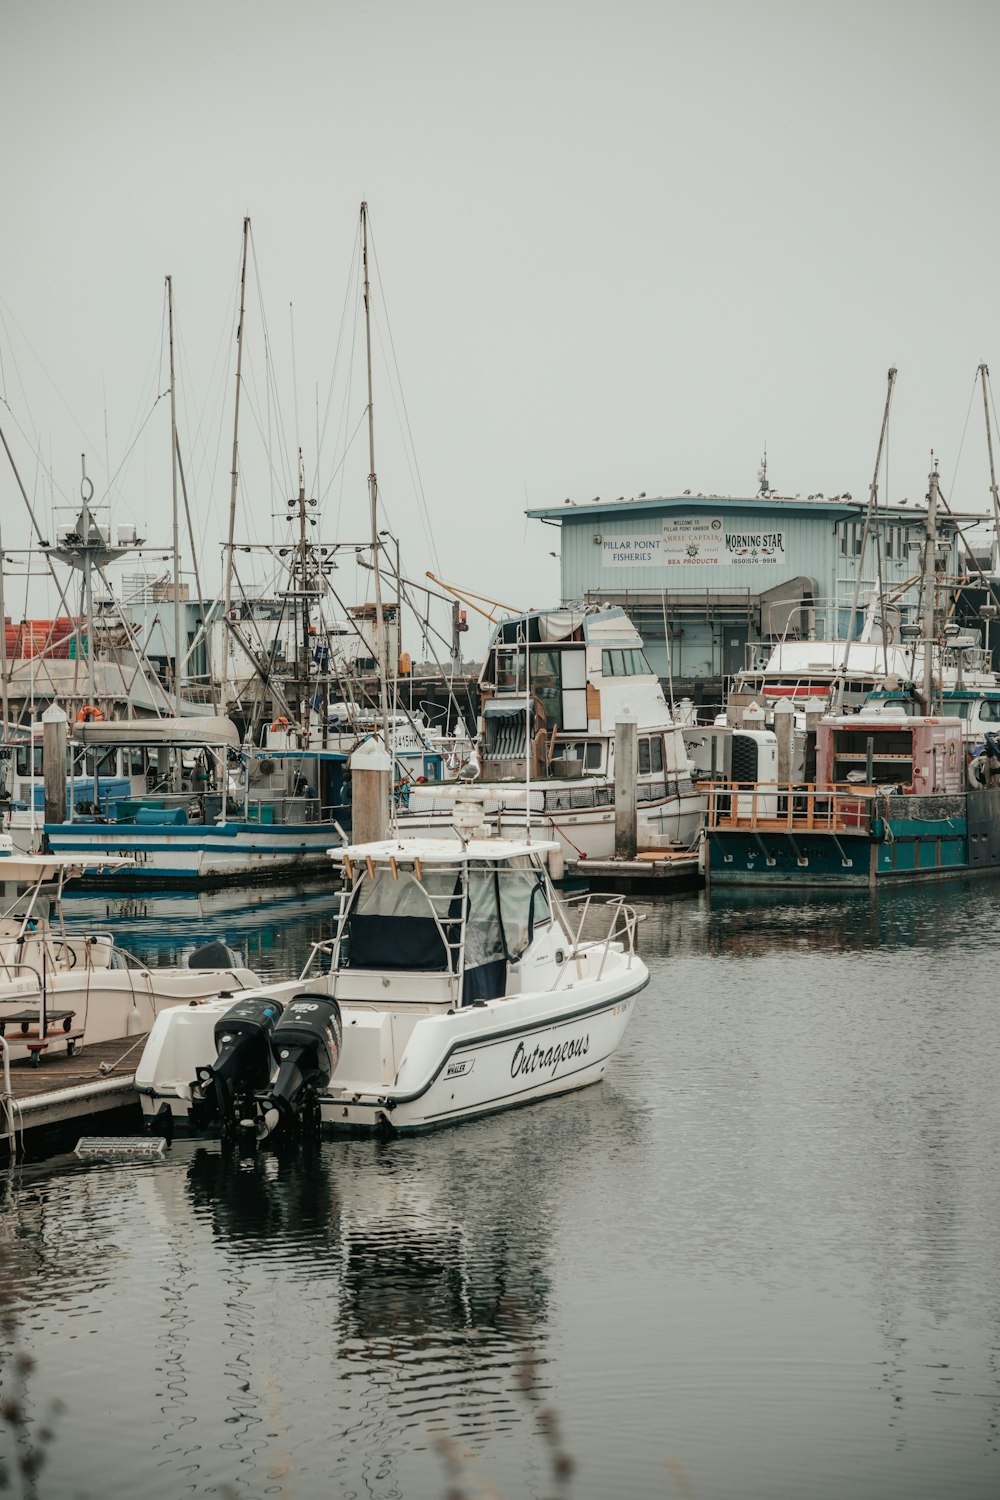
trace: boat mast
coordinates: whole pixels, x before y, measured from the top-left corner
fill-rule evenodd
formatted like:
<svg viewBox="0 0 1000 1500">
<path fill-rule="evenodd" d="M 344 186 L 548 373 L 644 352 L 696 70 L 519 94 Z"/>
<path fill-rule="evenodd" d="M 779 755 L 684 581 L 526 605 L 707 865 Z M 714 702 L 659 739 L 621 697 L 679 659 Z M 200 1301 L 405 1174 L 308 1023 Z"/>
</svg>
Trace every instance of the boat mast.
<svg viewBox="0 0 1000 1500">
<path fill-rule="evenodd" d="M 368 394 L 368 418 L 370 469 L 368 484 L 369 490 L 371 537 L 376 612 L 375 630 L 377 644 L 381 718 L 385 749 L 391 758 L 393 751 L 389 736 L 389 714 L 387 698 L 388 657 L 380 574 L 380 546 L 377 514 L 378 494 L 374 444 L 373 398 L 368 257 L 368 217 L 367 202 L 361 202 L 361 215 Z M 390 819 L 393 806 L 390 802 Z M 394 765 L 390 773 L 394 776 Z"/>
<path fill-rule="evenodd" d="M 299 573 L 297 581 L 293 580 L 293 588 L 297 588 L 300 597 L 301 613 L 296 610 L 296 619 L 300 621 L 301 637 L 297 654 L 297 662 L 299 702 L 298 706 L 303 748 L 309 747 L 310 708 L 309 680 L 310 668 L 310 624 L 309 601 L 310 575 L 310 548 L 307 538 L 307 524 L 303 458 L 299 448 L 299 490 L 297 499 L 299 516 Z"/>
<path fill-rule="evenodd" d="M 937 521 L 938 483 L 938 461 L 933 458 L 933 466 L 930 474 L 925 527 L 925 550 L 924 557 L 922 634 L 924 651 L 923 680 L 924 712 L 933 713 L 932 699 L 933 689 L 933 652 L 935 629 Z"/>
<path fill-rule="evenodd" d="M 82 477 L 81 488 L 82 506 L 81 515 L 82 547 L 85 614 L 87 626 L 88 687 L 91 704 L 97 704 L 97 692 L 96 679 L 92 574 L 92 553 L 95 549 L 95 540 L 92 534 L 92 521 L 89 505 L 93 495 L 93 485 L 86 473 L 85 455 L 81 455 L 81 467 Z M 99 550 L 102 539 L 98 533 L 97 546 Z"/>
<path fill-rule="evenodd" d="M 247 255 L 250 218 L 246 215 L 243 222 L 243 236 L 240 287 L 240 299 L 237 340 L 236 382 L 231 477 L 231 484 L 224 599 L 224 619 L 222 677 L 223 710 L 227 712 L 230 706 L 229 684 L 230 620 L 232 607 L 233 557 L 238 478 L 238 434 L 240 405 Z"/>
<path fill-rule="evenodd" d="M 848 616 L 847 635 L 842 668 L 836 694 L 835 712 L 843 713 L 843 702 L 851 645 L 855 637 L 855 624 L 860 595 L 862 572 L 869 536 L 875 533 L 876 554 L 884 665 L 885 671 L 888 676 L 888 650 L 886 640 L 885 604 L 882 572 L 880 539 L 877 533 L 878 480 L 887 430 L 892 396 L 897 373 L 896 367 L 890 367 L 887 376 L 887 390 L 873 476 L 870 486 L 869 501 L 859 555 L 857 559 L 854 589 Z"/>
<path fill-rule="evenodd" d="M 1000 497 L 996 480 L 992 439 L 992 430 L 987 392 L 988 365 L 982 363 L 978 370 L 982 385 L 990 474 L 990 488 L 993 501 L 995 522 L 993 549 L 993 571 L 995 575 L 1000 568 Z"/>
<path fill-rule="evenodd" d="M 169 371 L 170 375 L 170 414 L 172 485 L 173 610 L 174 640 L 174 692 L 175 712 L 178 718 L 182 713 L 183 648 L 181 632 L 180 566 L 178 496 L 177 434 L 172 287 L 172 276 L 166 275 L 168 312 Z"/>
</svg>

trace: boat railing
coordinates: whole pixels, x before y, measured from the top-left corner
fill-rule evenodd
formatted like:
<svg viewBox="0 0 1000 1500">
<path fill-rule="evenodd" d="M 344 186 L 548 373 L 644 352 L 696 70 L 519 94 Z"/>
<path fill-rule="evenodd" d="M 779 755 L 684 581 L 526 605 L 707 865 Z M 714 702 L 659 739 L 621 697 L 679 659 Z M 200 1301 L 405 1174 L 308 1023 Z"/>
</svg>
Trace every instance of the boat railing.
<svg viewBox="0 0 1000 1500">
<path fill-rule="evenodd" d="M 3 978 L 13 980 L 26 975 L 31 976 L 40 990 L 42 986 L 42 977 L 40 971 L 32 965 L 21 962 L 11 963 L 5 960 L 0 960 L 0 974 Z"/>
<path fill-rule="evenodd" d="M 875 800 L 874 789 L 859 787 L 850 783 L 768 782 L 729 782 L 722 785 L 705 784 L 704 789 L 708 795 L 706 830 L 741 828 L 774 831 L 868 831 Z"/>
<path fill-rule="evenodd" d="M 597 978 L 601 976 L 613 944 L 619 943 L 625 950 L 627 967 L 630 967 L 635 954 L 635 937 L 637 925 L 646 918 L 625 902 L 624 896 L 597 897 L 591 892 L 561 898 L 560 903 L 564 911 L 572 906 L 572 917 L 579 916 L 572 939 L 575 958 L 584 947 L 601 949 Z M 583 929 L 588 917 L 599 909 L 611 916 L 605 937 L 591 944 L 583 944 Z"/>
</svg>

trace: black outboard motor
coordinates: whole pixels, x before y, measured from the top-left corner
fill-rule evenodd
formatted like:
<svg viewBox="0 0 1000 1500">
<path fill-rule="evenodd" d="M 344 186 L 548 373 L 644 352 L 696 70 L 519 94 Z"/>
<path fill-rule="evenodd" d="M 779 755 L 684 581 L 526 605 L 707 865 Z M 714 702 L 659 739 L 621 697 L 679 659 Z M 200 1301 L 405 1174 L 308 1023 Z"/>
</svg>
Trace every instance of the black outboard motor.
<svg viewBox="0 0 1000 1500">
<path fill-rule="evenodd" d="M 283 1005 L 272 997 L 237 1001 L 216 1023 L 214 1034 L 217 1056 L 214 1065 L 198 1067 L 192 1089 L 192 1123 L 202 1130 L 220 1119 L 228 1134 L 242 1115 L 255 1113 L 254 1098 L 257 1091 L 267 1089 L 273 1068 L 270 1039 L 283 1010 Z"/>
<path fill-rule="evenodd" d="M 278 1068 L 277 1074 L 264 1096 L 258 1099 L 261 1113 L 258 1129 L 262 1134 L 271 1134 L 279 1125 L 294 1135 L 318 1136 L 320 1121 L 319 1091 L 327 1086 L 335 1070 L 341 1053 L 343 1032 L 340 1010 L 336 1001 L 322 994 L 304 993 L 294 997 L 288 1004 L 270 1039 L 273 1056 Z"/>
<path fill-rule="evenodd" d="M 220 940 L 213 940 L 196 949 L 188 958 L 188 968 L 197 970 L 212 969 L 228 969 L 242 967 L 242 958 L 232 949 Z"/>
</svg>

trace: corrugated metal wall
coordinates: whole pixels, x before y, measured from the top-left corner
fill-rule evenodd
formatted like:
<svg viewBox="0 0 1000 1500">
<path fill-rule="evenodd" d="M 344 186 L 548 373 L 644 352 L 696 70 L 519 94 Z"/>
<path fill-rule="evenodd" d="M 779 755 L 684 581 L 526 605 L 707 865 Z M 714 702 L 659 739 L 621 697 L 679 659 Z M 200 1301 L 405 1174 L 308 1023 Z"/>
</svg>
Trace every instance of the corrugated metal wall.
<svg viewBox="0 0 1000 1500">
<path fill-rule="evenodd" d="M 789 505 L 734 505 L 721 501 L 702 501 L 687 512 L 679 502 L 656 504 L 620 515 L 586 507 L 561 513 L 561 594 L 564 603 L 603 598 L 625 603 L 644 636 L 651 665 L 662 676 L 669 675 L 661 598 L 667 593 L 674 675 L 690 678 L 711 678 L 729 674 L 743 664 L 744 641 L 758 638 L 752 623 L 757 597 L 799 577 L 814 580 L 816 600 L 840 604 L 839 633 L 843 632 L 855 582 L 854 537 L 849 535 L 846 555 L 841 552 L 841 530 L 855 526 L 859 538 L 865 519 L 858 507 Z M 744 562 L 635 563 L 634 556 L 657 556 L 655 544 L 662 536 L 664 516 L 680 522 L 688 516 L 703 522 L 707 516 L 720 519 L 725 532 L 744 536 L 780 534 L 781 548 L 773 548 L 774 561 L 755 562 L 752 548 Z M 916 542 L 923 536 L 920 515 L 891 516 L 881 522 L 883 529 L 895 527 L 891 559 L 883 542 L 883 575 L 887 590 L 894 590 L 920 572 L 920 553 L 906 550 L 901 525 Z M 862 606 L 878 582 L 875 548 L 868 544 L 860 597 Z M 917 591 L 915 586 L 902 594 L 902 603 L 916 606 Z M 833 611 L 823 631 L 833 628 Z"/>
</svg>

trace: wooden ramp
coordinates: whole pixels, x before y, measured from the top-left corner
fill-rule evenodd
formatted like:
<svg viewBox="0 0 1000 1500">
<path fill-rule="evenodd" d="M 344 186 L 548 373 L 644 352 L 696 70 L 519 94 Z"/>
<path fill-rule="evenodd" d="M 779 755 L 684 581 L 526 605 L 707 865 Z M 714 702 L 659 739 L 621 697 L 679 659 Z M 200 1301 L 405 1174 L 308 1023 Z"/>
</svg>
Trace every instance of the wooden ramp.
<svg viewBox="0 0 1000 1500">
<path fill-rule="evenodd" d="M 73 1055 L 47 1055 L 37 1067 L 27 1059 L 10 1064 L 10 1094 L 0 1110 L 0 1155 L 13 1153 L 22 1136 L 51 1126 L 67 1126 L 104 1112 L 139 1105 L 134 1086 L 134 1072 L 147 1036 L 142 1034 L 84 1046 Z"/>
</svg>

